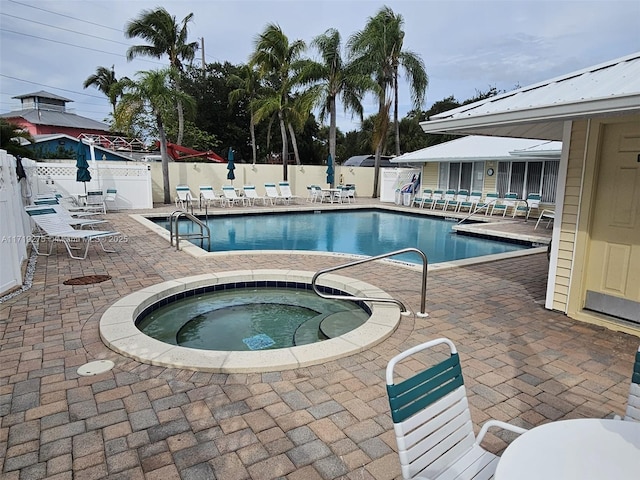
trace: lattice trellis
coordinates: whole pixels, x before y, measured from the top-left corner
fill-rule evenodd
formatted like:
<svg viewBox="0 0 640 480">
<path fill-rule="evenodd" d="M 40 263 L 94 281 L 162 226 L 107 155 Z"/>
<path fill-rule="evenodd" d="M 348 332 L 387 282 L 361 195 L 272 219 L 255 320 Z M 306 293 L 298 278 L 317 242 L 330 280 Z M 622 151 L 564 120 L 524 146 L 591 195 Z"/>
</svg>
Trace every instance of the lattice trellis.
<svg viewBox="0 0 640 480">
<path fill-rule="evenodd" d="M 43 166 L 39 165 L 37 168 L 37 174 L 43 178 L 52 177 L 56 177 L 75 176 L 76 170 L 76 166 L 59 165 L 49 165 Z"/>
</svg>

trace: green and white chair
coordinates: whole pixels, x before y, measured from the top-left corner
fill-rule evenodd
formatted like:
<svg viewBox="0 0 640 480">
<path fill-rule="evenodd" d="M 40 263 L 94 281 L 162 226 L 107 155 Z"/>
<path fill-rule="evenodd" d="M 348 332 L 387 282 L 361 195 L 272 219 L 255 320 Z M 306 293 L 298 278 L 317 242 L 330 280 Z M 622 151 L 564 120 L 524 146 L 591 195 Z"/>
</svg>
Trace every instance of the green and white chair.
<svg viewBox="0 0 640 480">
<path fill-rule="evenodd" d="M 629 395 L 624 420 L 628 420 L 640 422 L 640 347 L 636 353 L 631 382 Z"/>
<path fill-rule="evenodd" d="M 412 206 L 416 206 L 422 208 L 424 207 L 427 200 L 432 201 L 432 189 L 423 189 L 422 192 L 414 196 L 412 203 Z M 431 205 L 429 202 L 428 206 L 431 207 Z"/>
<path fill-rule="evenodd" d="M 175 200 L 176 208 L 188 208 L 191 203 L 194 199 L 194 197 L 190 190 L 189 185 L 176 185 L 176 195 Z"/>
<path fill-rule="evenodd" d="M 403 478 L 431 480 L 457 479 L 464 480 L 493 478 L 499 457 L 479 446 L 489 427 L 500 427 L 519 434 L 524 433 L 526 429 L 492 419 L 483 425 L 477 438 L 475 437 L 458 354 L 454 344 L 448 338 L 440 338 L 419 345 L 397 355 L 390 360 L 386 369 L 386 383 Z M 449 357 L 417 374 L 404 379 L 396 383 L 394 369 L 400 364 L 399 371 L 407 372 L 410 364 L 405 365 L 401 362 L 411 356 L 413 365 L 418 360 L 417 355 L 421 351 L 433 348 L 442 344 L 449 345 Z M 442 349 L 437 348 L 439 356 Z"/>
</svg>

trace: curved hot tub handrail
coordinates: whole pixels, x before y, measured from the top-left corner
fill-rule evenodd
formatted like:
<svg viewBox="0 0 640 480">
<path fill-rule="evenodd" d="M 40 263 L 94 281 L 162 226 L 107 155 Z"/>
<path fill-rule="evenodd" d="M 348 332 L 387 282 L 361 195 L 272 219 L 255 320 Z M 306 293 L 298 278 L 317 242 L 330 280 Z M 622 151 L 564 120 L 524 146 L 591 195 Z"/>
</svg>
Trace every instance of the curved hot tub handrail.
<svg viewBox="0 0 640 480">
<path fill-rule="evenodd" d="M 421 291 L 421 303 L 420 310 L 417 315 L 423 317 L 429 316 L 425 311 L 427 279 L 428 261 L 426 254 L 417 248 L 410 247 L 388 253 L 353 261 L 348 263 L 319 270 L 313 276 L 311 282 L 312 287 L 315 293 L 321 297 L 329 299 L 334 299 L 354 301 L 371 301 L 387 303 L 393 303 L 399 306 L 403 315 L 407 315 L 409 312 L 405 305 L 399 300 L 392 298 L 358 297 L 328 294 L 320 291 L 317 287 L 316 282 L 321 275 L 350 267 L 374 261 L 405 253 L 413 252 L 419 254 L 422 260 L 423 265 Z"/>
</svg>

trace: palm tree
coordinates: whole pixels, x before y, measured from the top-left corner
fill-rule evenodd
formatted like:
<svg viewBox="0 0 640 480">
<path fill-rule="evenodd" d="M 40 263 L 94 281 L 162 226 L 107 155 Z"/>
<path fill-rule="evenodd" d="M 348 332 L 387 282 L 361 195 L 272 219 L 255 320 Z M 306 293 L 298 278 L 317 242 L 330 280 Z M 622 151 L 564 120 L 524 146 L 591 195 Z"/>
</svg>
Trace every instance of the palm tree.
<svg viewBox="0 0 640 480">
<path fill-rule="evenodd" d="M 159 7 L 154 10 L 143 10 L 138 17 L 127 24 L 125 28 L 125 37 L 130 38 L 138 37 L 148 41 L 149 45 L 136 45 L 129 48 L 126 54 L 129 61 L 138 56 L 145 56 L 160 58 L 166 54 L 169 59 L 169 66 L 179 72 L 183 74 L 183 61 L 192 61 L 198 49 L 198 42 L 187 42 L 188 29 L 187 24 L 193 19 L 193 13 L 188 14 L 179 24 L 174 16 L 171 16 L 166 9 Z M 178 135 L 176 143 L 181 146 L 184 132 L 184 115 L 183 106 L 178 98 L 176 106 L 178 117 Z M 175 90 L 180 90 L 179 75 L 175 75 L 173 79 Z"/>
<path fill-rule="evenodd" d="M 171 203 L 171 197 L 168 166 L 167 139 L 165 129 L 166 120 L 178 100 L 186 107 L 192 110 L 195 106 L 195 100 L 188 95 L 173 88 L 175 82 L 171 79 L 178 73 L 171 69 L 138 72 L 139 80 L 135 81 L 129 80 L 125 82 L 125 90 L 117 111 L 117 116 L 123 115 L 127 116 L 150 115 L 156 124 L 159 139 L 162 164 L 164 199 L 165 204 Z"/>
<path fill-rule="evenodd" d="M 389 112 L 392 100 L 386 96 L 392 90 L 394 98 L 394 119 L 396 127 L 396 154 L 400 154 L 398 112 L 398 72 L 400 65 L 404 68 L 408 78 L 415 110 L 419 109 L 422 105 L 428 83 L 428 79 L 423 62 L 417 54 L 402 50 L 404 36 L 403 25 L 404 21 L 402 15 L 397 15 L 388 7 L 383 7 L 375 17 L 370 17 L 364 29 L 352 35 L 348 43 L 351 56 L 357 69 L 363 73 L 370 73 L 378 85 L 378 97 L 379 109 L 373 138 L 376 157 L 375 162 L 373 198 L 378 197 L 380 159 L 389 124 Z"/>
<path fill-rule="evenodd" d="M 122 84 L 116 79 L 114 66 L 112 65 L 111 69 L 101 66 L 97 67 L 96 73 L 91 75 L 84 81 L 83 86 L 85 89 L 91 86 L 93 86 L 109 98 L 112 108 L 113 115 L 115 115 L 116 111 L 118 97 L 122 94 Z"/>
<path fill-rule="evenodd" d="M 34 140 L 27 130 L 16 124 L 10 122 L 4 118 L 0 118 L 0 149 L 6 150 L 10 154 L 15 156 L 18 155 L 26 157 L 29 157 L 33 155 L 32 151 L 24 147 L 19 139 L 24 139 L 32 143 Z"/>
<path fill-rule="evenodd" d="M 345 112 L 349 109 L 359 115 L 361 122 L 363 117 L 362 98 L 367 90 L 376 90 L 376 85 L 369 75 L 363 74 L 342 59 L 341 52 L 341 40 L 339 32 L 334 29 L 329 29 L 324 33 L 314 38 L 311 44 L 318 49 L 323 63 L 314 63 L 311 76 L 319 80 L 321 89 L 320 98 L 320 119 L 325 120 L 328 114 L 330 120 L 329 129 L 329 152 L 334 160 L 336 157 L 336 118 L 337 114 L 336 107 L 336 100 L 340 96 Z"/>
<path fill-rule="evenodd" d="M 261 86 L 260 79 L 257 70 L 248 65 L 243 65 L 240 71 L 240 75 L 231 75 L 226 84 L 236 88 L 229 93 L 229 102 L 235 104 L 247 98 L 250 116 L 250 130 L 253 159 L 253 164 L 255 164 L 257 159 L 257 150 L 255 134 L 255 126 L 254 113 L 255 100 L 259 97 Z"/>
<path fill-rule="evenodd" d="M 301 58 L 306 48 L 305 42 L 298 40 L 290 43 L 287 37 L 279 26 L 274 24 L 268 24 L 264 31 L 255 40 L 255 50 L 250 59 L 250 66 L 256 66 L 260 75 L 265 81 L 268 91 L 265 95 L 254 102 L 254 118 L 257 123 L 265 119 L 277 118 L 280 128 L 282 140 L 283 180 L 287 181 L 288 142 L 287 129 L 291 120 L 286 117 L 299 110 L 292 106 L 292 93 L 295 88 L 303 83 L 305 68 L 310 62 Z M 293 130 L 292 124 L 289 129 Z"/>
</svg>

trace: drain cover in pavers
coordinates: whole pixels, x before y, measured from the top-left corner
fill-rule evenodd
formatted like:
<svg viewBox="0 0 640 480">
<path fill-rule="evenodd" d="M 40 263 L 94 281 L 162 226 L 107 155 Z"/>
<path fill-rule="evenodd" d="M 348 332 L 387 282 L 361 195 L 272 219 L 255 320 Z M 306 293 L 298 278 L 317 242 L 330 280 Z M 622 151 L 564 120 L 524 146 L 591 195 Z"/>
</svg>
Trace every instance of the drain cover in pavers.
<svg viewBox="0 0 640 480">
<path fill-rule="evenodd" d="M 87 276 L 77 277 L 66 280 L 62 283 L 65 285 L 85 285 L 99 283 L 106 281 L 111 279 L 111 276 L 107 275 L 89 275 Z"/>
<path fill-rule="evenodd" d="M 106 372 L 110 370 L 114 367 L 114 362 L 107 360 L 99 360 L 84 364 L 78 368 L 77 373 L 82 376 L 91 376 Z"/>
</svg>

